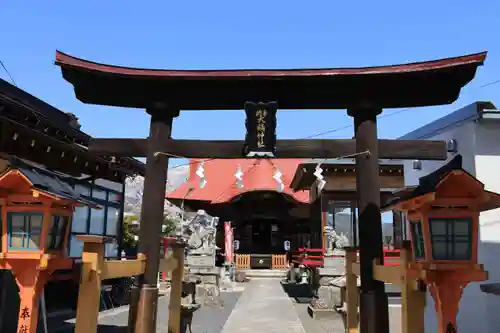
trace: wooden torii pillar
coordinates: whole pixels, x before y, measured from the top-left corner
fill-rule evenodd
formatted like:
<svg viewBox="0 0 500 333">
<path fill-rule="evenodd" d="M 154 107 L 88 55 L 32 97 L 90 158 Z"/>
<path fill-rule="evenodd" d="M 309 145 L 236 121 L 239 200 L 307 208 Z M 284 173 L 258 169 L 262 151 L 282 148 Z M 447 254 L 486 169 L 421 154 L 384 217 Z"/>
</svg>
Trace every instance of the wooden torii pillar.
<svg viewBox="0 0 500 333">
<path fill-rule="evenodd" d="M 383 240 L 380 206 L 379 161 L 379 153 L 376 117 L 383 111 L 380 109 L 349 109 L 348 114 L 354 118 L 354 124 L 356 143 L 356 168 L 356 183 L 358 199 L 360 266 L 361 290 L 359 299 L 360 313 L 360 332 L 389 332 L 388 298 L 385 292 L 385 283 L 374 279 L 373 268 L 373 261 L 377 260 L 383 265 Z"/>
<path fill-rule="evenodd" d="M 146 262 L 144 275 L 142 277 L 139 301 L 137 305 L 137 313 L 131 314 L 134 318 L 151 317 L 152 321 L 138 320 L 134 324 L 136 333 L 156 331 L 156 320 L 158 293 L 157 282 L 160 256 L 159 245 L 161 240 L 166 190 L 168 163 L 168 159 L 158 155 L 157 151 L 163 151 L 162 142 L 171 137 L 173 119 L 179 115 L 179 110 L 170 109 L 164 104 L 159 103 L 145 111 L 151 116 L 149 136 L 147 148 L 146 171 L 145 175 L 141 215 L 141 227 L 139 231 L 139 253 L 146 254 L 148 258 Z"/>
</svg>

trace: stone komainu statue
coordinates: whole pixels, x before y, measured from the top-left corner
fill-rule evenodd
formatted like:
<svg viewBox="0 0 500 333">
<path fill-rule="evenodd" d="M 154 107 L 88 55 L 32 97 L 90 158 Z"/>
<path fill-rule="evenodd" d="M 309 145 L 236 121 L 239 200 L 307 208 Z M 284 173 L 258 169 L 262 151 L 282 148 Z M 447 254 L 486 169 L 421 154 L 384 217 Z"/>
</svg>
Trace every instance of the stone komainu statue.
<svg viewBox="0 0 500 333">
<path fill-rule="evenodd" d="M 204 213 L 198 212 L 198 214 L 190 221 L 184 224 L 182 228 L 182 235 L 187 241 L 188 247 L 191 253 L 210 253 L 215 251 L 215 239 L 216 229 L 218 222 L 218 218 L 209 217 Z"/>
</svg>

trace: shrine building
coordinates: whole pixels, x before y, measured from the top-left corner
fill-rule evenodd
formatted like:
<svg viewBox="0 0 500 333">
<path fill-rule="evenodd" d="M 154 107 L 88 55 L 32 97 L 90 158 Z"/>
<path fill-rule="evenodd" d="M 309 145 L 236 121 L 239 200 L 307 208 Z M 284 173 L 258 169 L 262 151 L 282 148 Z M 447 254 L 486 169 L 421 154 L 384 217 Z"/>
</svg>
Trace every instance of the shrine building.
<svg viewBox="0 0 500 333">
<path fill-rule="evenodd" d="M 186 209 L 195 211 L 201 209 L 205 210 L 210 215 L 219 217 L 219 221 L 217 237 L 217 246 L 224 248 L 224 235 L 223 222 L 231 221 L 234 229 L 234 239 L 240 241 L 240 247 L 235 253 L 256 255 L 260 258 L 265 255 L 266 268 L 271 268 L 271 255 L 285 255 L 284 241 L 295 239 L 290 243 L 305 246 L 305 239 L 309 234 L 313 238 L 317 236 L 308 222 L 310 217 L 309 204 L 309 191 L 303 191 L 293 192 L 290 186 L 295 170 L 302 160 L 294 159 L 219 159 L 203 162 L 205 180 L 200 179 L 196 172 L 203 160 L 191 160 L 189 177 L 187 182 L 168 195 L 167 199 L 173 203 Z M 282 190 L 279 182 L 274 178 L 278 170 L 281 174 Z M 239 172 L 241 181 L 234 176 Z M 205 183 L 200 188 L 200 181 Z"/>
<path fill-rule="evenodd" d="M 307 160 L 297 159 L 218 159 L 205 161 L 197 159 L 190 161 L 189 179 L 166 197 L 173 203 L 190 211 L 204 210 L 210 215 L 219 217 L 217 245 L 224 249 L 224 235 L 223 222 L 230 221 L 234 230 L 233 238 L 240 243 L 235 255 L 250 255 L 250 266 L 240 268 L 279 268 L 273 262 L 273 257 L 286 255 L 284 241 L 290 241 L 290 252 L 294 253 L 300 248 L 326 248 L 325 226 L 330 226 L 345 235 L 351 244 L 357 244 L 358 235 L 355 162 L 351 159 Z M 390 195 L 392 191 L 403 186 L 403 164 L 392 161 L 382 161 L 380 165 L 381 195 L 384 199 Z M 318 181 L 314 175 L 315 169 L 318 165 L 322 167 L 325 184 L 322 190 L 318 192 Z M 203 167 L 203 178 L 196 172 Z"/>
</svg>

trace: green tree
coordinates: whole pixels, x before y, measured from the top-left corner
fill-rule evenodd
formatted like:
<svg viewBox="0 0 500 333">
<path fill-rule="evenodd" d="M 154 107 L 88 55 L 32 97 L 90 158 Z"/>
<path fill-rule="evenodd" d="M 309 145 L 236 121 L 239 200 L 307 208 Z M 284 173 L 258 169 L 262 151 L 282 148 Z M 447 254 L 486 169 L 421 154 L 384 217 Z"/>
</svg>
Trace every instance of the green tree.
<svg viewBox="0 0 500 333">
<path fill-rule="evenodd" d="M 162 230 L 163 235 L 168 237 L 175 236 L 176 230 L 180 222 L 180 220 L 174 217 L 165 215 L 164 218 Z"/>
<path fill-rule="evenodd" d="M 134 248 L 137 244 L 137 240 L 136 242 L 134 235 L 135 237 L 133 222 L 138 220 L 137 216 L 131 215 L 133 216 L 127 216 L 124 218 L 123 233 L 123 244 L 124 248 Z"/>
<path fill-rule="evenodd" d="M 126 249 L 136 248 L 137 244 L 136 237 L 139 230 L 137 226 L 132 223 L 135 221 L 139 221 L 139 219 L 134 215 L 124 217 L 123 228 L 123 247 Z M 162 235 L 168 237 L 175 236 L 176 230 L 180 220 L 174 217 L 170 216 L 164 216 L 164 219 L 162 229 Z"/>
</svg>

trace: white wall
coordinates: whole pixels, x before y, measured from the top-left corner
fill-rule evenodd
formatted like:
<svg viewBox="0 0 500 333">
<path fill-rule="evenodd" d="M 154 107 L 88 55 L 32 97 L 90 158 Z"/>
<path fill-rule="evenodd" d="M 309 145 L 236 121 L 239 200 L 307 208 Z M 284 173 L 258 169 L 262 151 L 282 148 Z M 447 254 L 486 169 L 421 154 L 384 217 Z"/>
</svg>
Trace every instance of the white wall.
<svg viewBox="0 0 500 333">
<path fill-rule="evenodd" d="M 448 140 L 453 139 L 457 140 L 458 152 L 463 156 L 463 168 L 483 182 L 488 190 L 500 192 L 500 122 L 482 123 L 475 123 L 471 121 L 463 124 L 459 127 L 452 128 L 429 139 L 442 140 Z M 479 288 L 480 283 L 471 283 L 465 288 L 460 305 L 458 317 L 458 327 L 461 333 L 474 333 L 478 332 L 491 333 L 500 333 L 500 322 L 498 318 L 500 311 L 500 297 L 489 296 L 481 292 Z M 478 249 L 478 259 L 489 273 L 489 282 L 500 282 L 500 209 L 482 213 L 480 217 L 480 239 Z M 413 170 L 411 161 L 405 161 L 405 185 L 417 185 L 419 178 L 433 171 L 446 162 L 428 161 L 422 161 L 422 170 Z M 436 314 L 432 297 L 428 294 L 425 318 L 425 324 L 426 332 L 435 332 L 437 327 Z"/>
<path fill-rule="evenodd" d="M 474 129 L 475 123 L 472 122 L 468 122 L 459 127 L 452 128 L 447 131 L 427 139 L 432 140 L 449 140 L 453 139 L 457 140 L 458 152 L 463 158 L 463 165 L 464 169 L 475 176 L 474 148 Z M 404 174 L 405 186 L 417 185 L 419 178 L 426 175 L 435 170 L 447 162 L 448 161 L 421 161 L 422 169 L 420 170 L 413 170 L 413 161 L 404 161 Z M 449 158 L 451 158 L 452 154 L 449 154 Z"/>
<path fill-rule="evenodd" d="M 477 125 L 475 138 L 476 154 L 475 159 L 476 169 L 476 177 L 485 184 L 486 189 L 500 194 L 500 123 L 496 121 L 489 121 Z M 481 213 L 480 218 L 480 226 L 479 233 L 480 241 L 478 249 L 478 259 L 480 263 L 484 264 L 485 268 L 489 273 L 489 283 L 500 282 L 500 209 L 493 210 Z M 485 294 L 477 290 L 479 286 L 474 286 L 478 293 L 483 304 L 480 309 L 486 314 L 485 327 L 485 333 L 500 333 L 500 322 L 498 319 L 500 312 L 500 297 Z M 476 308 L 474 312 L 480 311 Z"/>
</svg>

